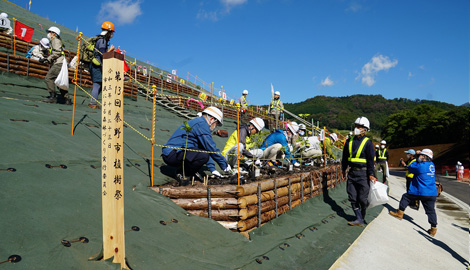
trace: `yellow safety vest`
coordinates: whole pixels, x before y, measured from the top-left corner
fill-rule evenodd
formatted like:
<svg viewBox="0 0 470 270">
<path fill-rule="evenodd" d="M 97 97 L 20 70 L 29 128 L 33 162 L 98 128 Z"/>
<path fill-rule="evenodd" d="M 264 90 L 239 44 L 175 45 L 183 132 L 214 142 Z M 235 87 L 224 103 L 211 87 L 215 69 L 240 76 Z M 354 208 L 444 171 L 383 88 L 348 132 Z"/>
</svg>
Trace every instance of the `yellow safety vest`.
<svg viewBox="0 0 470 270">
<path fill-rule="evenodd" d="M 272 105 L 271 104 L 271 109 L 275 108 L 278 109 L 283 109 L 279 107 L 280 99 L 275 100 L 273 99 L 271 103 Z"/>
<path fill-rule="evenodd" d="M 364 147 L 366 143 L 369 139 L 368 137 L 365 137 L 361 143 L 356 153 L 355 157 L 353 157 L 352 147 L 353 143 L 354 136 L 350 139 L 349 146 L 349 154 L 348 161 L 354 163 L 359 163 L 364 164 L 367 162 L 366 158 L 360 158 L 361 155 L 363 151 Z"/>
<path fill-rule="evenodd" d="M 413 178 L 414 176 L 414 174 L 409 172 L 407 168 L 405 175 L 407 178 Z M 417 160 L 415 159 L 413 159 L 406 165 L 409 166 L 414 162 Z"/>
<path fill-rule="evenodd" d="M 242 96 L 240 99 L 241 102 L 240 102 L 242 106 L 248 106 L 247 100 L 246 100 L 245 96 Z"/>
<path fill-rule="evenodd" d="M 378 157 L 379 159 L 386 160 L 387 158 L 386 159 L 385 154 L 387 150 L 386 148 L 382 150 L 384 151 L 382 152 L 379 148 L 378 153 L 379 154 Z"/>
</svg>

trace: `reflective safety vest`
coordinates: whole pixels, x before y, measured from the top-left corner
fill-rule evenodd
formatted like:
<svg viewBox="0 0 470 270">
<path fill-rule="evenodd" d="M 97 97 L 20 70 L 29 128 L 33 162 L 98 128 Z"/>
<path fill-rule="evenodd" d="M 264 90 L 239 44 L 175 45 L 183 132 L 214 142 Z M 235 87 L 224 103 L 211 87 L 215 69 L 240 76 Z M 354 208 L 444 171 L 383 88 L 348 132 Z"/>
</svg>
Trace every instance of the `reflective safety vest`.
<svg viewBox="0 0 470 270">
<path fill-rule="evenodd" d="M 414 176 L 414 174 L 409 172 L 407 169 L 405 174 L 406 178 L 413 178 Z M 409 166 L 414 162 L 416 162 L 416 159 L 413 159 L 406 165 Z"/>
<path fill-rule="evenodd" d="M 387 150 L 388 149 L 383 149 L 383 150 L 382 152 L 379 148 L 378 153 L 378 159 L 382 160 L 386 160 L 387 159 L 385 155 L 385 154 Z"/>
<path fill-rule="evenodd" d="M 349 146 L 349 154 L 348 161 L 352 163 L 360 164 L 360 165 L 368 163 L 365 157 L 365 153 L 363 154 L 364 147 L 369 138 L 365 136 L 355 154 L 353 158 L 353 152 L 352 148 L 354 136 L 350 139 Z"/>
<path fill-rule="evenodd" d="M 280 99 L 275 100 L 274 98 L 271 103 L 271 107 L 269 108 L 273 109 L 273 108 L 277 109 L 281 109 L 283 108 L 279 107 Z"/>
<path fill-rule="evenodd" d="M 248 105 L 245 95 L 244 97 L 243 95 L 240 99 L 241 106 L 244 108 L 246 108 Z"/>
</svg>

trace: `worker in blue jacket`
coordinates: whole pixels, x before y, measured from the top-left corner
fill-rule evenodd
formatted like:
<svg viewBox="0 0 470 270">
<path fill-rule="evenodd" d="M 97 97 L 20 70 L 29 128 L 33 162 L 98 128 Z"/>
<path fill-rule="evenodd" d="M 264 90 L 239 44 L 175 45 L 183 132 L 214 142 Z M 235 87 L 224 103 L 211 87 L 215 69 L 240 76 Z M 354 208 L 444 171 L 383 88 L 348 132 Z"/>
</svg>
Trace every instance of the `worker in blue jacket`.
<svg viewBox="0 0 470 270">
<path fill-rule="evenodd" d="M 284 153 L 286 158 L 291 160 L 292 164 L 296 167 L 300 167 L 300 165 L 291 155 L 289 147 L 288 142 L 291 138 L 297 131 L 293 125 L 287 123 L 287 129 L 284 131 L 280 129 L 275 129 L 273 133 L 266 137 L 261 146 L 260 149 L 263 150 L 263 159 L 274 160 L 278 160 L 282 158 L 282 152 L 281 150 L 284 146 L 285 150 Z"/>
<path fill-rule="evenodd" d="M 437 190 L 435 180 L 435 166 L 432 161 L 433 157 L 433 152 L 429 149 L 423 149 L 418 155 L 416 162 L 411 163 L 408 167 L 408 171 L 414 175 L 407 193 L 403 194 L 399 204 L 399 208 L 396 212 L 390 210 L 389 214 L 399 219 L 403 219 L 404 211 L 411 201 L 420 200 L 423 205 L 425 212 L 428 217 L 428 221 L 431 225 L 431 229 L 427 230 L 428 234 L 434 237 L 437 231 L 437 216 L 435 210 L 435 205 L 437 194 Z"/>
<path fill-rule="evenodd" d="M 215 169 L 215 162 L 226 172 L 231 172 L 231 168 L 227 163 L 224 157 L 220 153 L 212 137 L 212 132 L 216 126 L 221 126 L 223 123 L 223 114 L 217 107 L 208 107 L 202 112 L 202 116 L 188 121 L 189 130 L 184 123 L 176 130 L 162 149 L 162 157 L 164 162 L 170 166 L 177 167 L 176 179 L 183 185 L 188 184 L 191 177 L 201 178 L 198 172 L 205 163 L 212 174 L 220 177 L 222 175 Z"/>
</svg>

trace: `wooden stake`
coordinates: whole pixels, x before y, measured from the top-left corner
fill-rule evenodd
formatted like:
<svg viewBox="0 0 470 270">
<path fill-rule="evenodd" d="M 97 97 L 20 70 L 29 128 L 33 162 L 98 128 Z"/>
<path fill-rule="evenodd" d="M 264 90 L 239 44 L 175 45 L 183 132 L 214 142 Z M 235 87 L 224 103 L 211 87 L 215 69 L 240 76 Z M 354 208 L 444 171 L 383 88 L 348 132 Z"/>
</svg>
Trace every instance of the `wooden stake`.
<svg viewBox="0 0 470 270">
<path fill-rule="evenodd" d="M 124 179 L 123 170 L 124 166 L 123 153 L 123 104 L 124 84 L 123 55 L 115 52 L 108 52 L 103 55 L 103 64 L 102 117 L 102 205 L 103 231 L 103 261 L 113 257 L 113 263 L 117 263 L 121 264 L 121 268 L 127 269 L 125 258 L 124 223 L 124 196 L 123 183 Z"/>
</svg>

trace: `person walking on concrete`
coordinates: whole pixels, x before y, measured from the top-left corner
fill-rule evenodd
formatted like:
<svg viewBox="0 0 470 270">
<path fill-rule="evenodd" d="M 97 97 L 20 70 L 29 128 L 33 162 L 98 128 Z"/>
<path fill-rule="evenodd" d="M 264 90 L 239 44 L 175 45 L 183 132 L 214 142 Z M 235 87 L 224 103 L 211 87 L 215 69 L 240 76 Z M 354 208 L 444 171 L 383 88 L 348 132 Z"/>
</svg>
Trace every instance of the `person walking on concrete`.
<svg viewBox="0 0 470 270">
<path fill-rule="evenodd" d="M 400 163 L 406 168 L 411 164 L 415 162 L 416 162 L 416 152 L 414 149 L 410 149 L 406 151 L 403 151 L 407 154 L 407 158 L 406 162 L 402 159 L 400 159 Z M 405 173 L 406 183 L 406 191 L 408 192 L 412 180 L 414 176 L 414 174 L 409 172 L 408 168 Z M 409 205 L 411 209 L 418 210 L 419 208 L 419 200 L 414 200 Z"/>
<path fill-rule="evenodd" d="M 355 127 L 353 136 L 346 141 L 343 151 L 342 162 L 342 167 L 343 177 L 346 176 L 347 169 L 347 188 L 348 198 L 351 203 L 354 212 L 356 216 L 356 220 L 348 222 L 348 225 L 353 226 L 364 226 L 364 220 L 366 213 L 366 209 L 369 205 L 368 198 L 370 187 L 370 181 L 374 182 L 378 180 L 374 177 L 374 146 L 370 139 L 364 135 L 370 130 L 370 125 L 369 120 L 365 117 L 358 117 L 354 123 Z"/>
<path fill-rule="evenodd" d="M 435 204 L 437 196 L 437 190 L 435 180 L 435 166 L 432 161 L 433 157 L 433 152 L 429 149 L 423 149 L 418 155 L 416 162 L 411 163 L 408 167 L 409 172 L 414 174 L 410 187 L 408 192 L 403 194 L 399 204 L 399 209 L 396 211 L 391 211 L 388 213 L 398 219 L 402 220 L 406 207 L 414 200 L 418 200 L 422 203 L 431 226 L 431 228 L 427 231 L 430 236 L 434 237 L 437 232 L 437 216 L 435 210 Z"/>
<path fill-rule="evenodd" d="M 114 45 L 109 45 L 110 39 L 114 36 L 115 30 L 114 23 L 107 21 L 101 25 L 102 32 L 97 36 L 98 38 L 96 41 L 94 48 L 94 56 L 93 60 L 89 64 L 89 69 L 93 84 L 92 93 L 91 92 L 92 97 L 88 106 L 93 109 L 100 109 L 97 103 L 98 97 L 102 90 L 102 81 L 103 55 L 105 52 L 109 52 L 115 49 Z"/>
<path fill-rule="evenodd" d="M 71 105 L 72 103 L 67 90 L 59 89 L 60 95 L 58 98 L 55 89 L 56 88 L 55 81 L 61 71 L 62 65 L 65 60 L 64 47 L 62 41 L 60 37 L 60 29 L 52 25 L 48 30 L 47 36 L 50 41 L 51 49 L 51 54 L 47 58 L 43 58 L 39 59 L 39 62 L 44 63 L 49 63 L 50 67 L 48 72 L 45 78 L 45 82 L 49 92 L 49 96 L 42 102 L 51 103 L 63 103 L 67 105 Z"/>
<path fill-rule="evenodd" d="M 275 128 L 278 128 L 279 126 L 279 122 L 282 112 L 284 109 L 284 107 L 282 102 L 280 99 L 280 92 L 278 91 L 277 90 L 274 94 L 273 98 L 269 106 L 268 114 L 272 115 L 273 119 L 274 117 L 275 124 Z"/>
<path fill-rule="evenodd" d="M 214 160 L 226 172 L 230 173 L 231 169 L 217 147 L 212 137 L 212 132 L 216 126 L 221 126 L 223 123 L 223 113 L 216 107 L 211 106 L 205 109 L 200 117 L 193 119 L 182 125 L 176 130 L 162 149 L 162 157 L 164 162 L 168 165 L 173 167 L 177 167 L 176 179 L 179 181 L 180 185 L 187 185 L 191 177 L 201 178 L 198 172 L 205 163 L 213 175 L 220 177 L 221 173 L 216 170 Z M 212 153 L 197 151 L 199 150 L 207 151 Z M 186 123 L 189 128 L 186 128 Z"/>
<path fill-rule="evenodd" d="M 237 154 L 238 152 L 242 155 L 250 159 L 260 159 L 264 152 L 260 149 L 249 150 L 254 146 L 254 142 L 250 140 L 251 135 L 261 132 L 265 125 L 264 121 L 260 118 L 253 118 L 248 124 L 244 124 L 240 126 L 239 131 L 234 131 L 231 135 L 227 141 L 225 146 L 222 152 L 227 162 L 230 166 L 234 167 L 237 161 Z M 239 133 L 239 139 L 237 138 Z"/>
<path fill-rule="evenodd" d="M 383 183 L 386 184 L 387 177 L 389 173 L 388 168 L 388 161 L 389 155 L 388 151 L 386 147 L 386 141 L 382 139 L 380 149 L 379 148 L 376 152 L 376 161 L 375 172 L 377 176 L 377 172 L 381 169 L 383 174 Z"/>
</svg>

